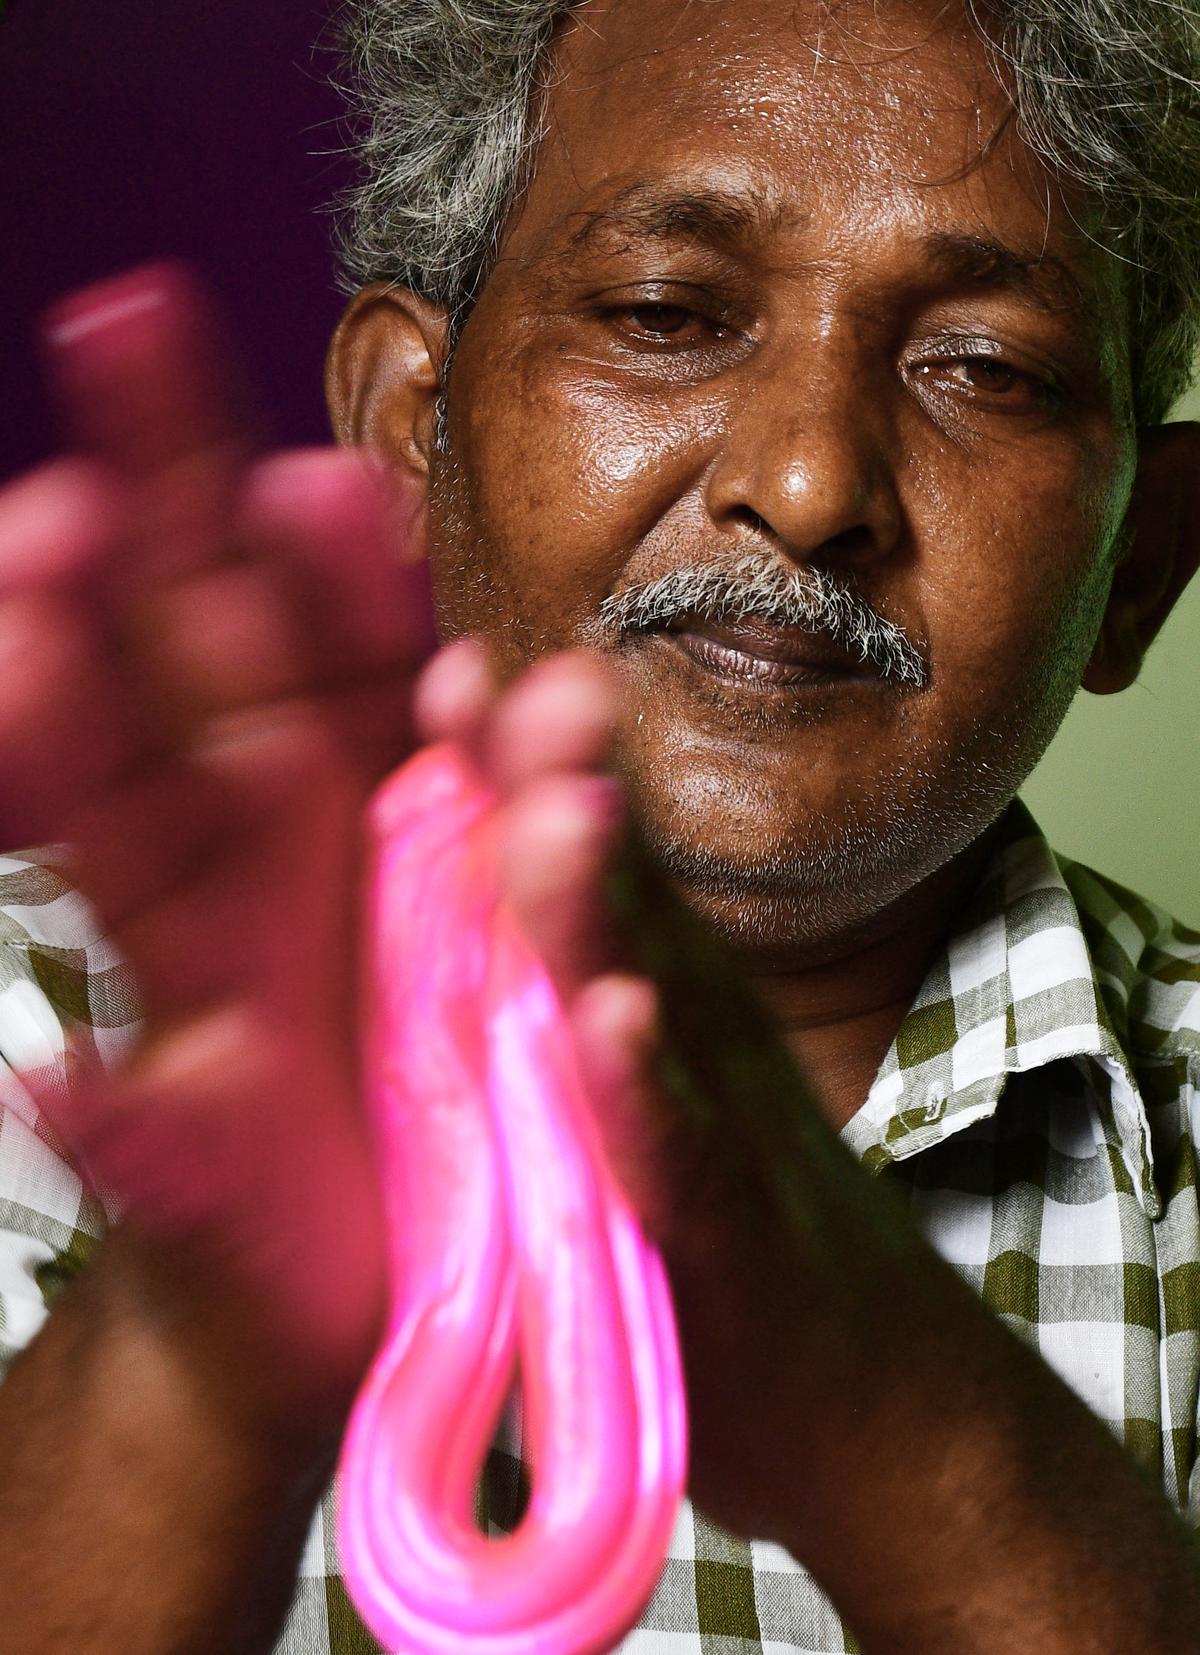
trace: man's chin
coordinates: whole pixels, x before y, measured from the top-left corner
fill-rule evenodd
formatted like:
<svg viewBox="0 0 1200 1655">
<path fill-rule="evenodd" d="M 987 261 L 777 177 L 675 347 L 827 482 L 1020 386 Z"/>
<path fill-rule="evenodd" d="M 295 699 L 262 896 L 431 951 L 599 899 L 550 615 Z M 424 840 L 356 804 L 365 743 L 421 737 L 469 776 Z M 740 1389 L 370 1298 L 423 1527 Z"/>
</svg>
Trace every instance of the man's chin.
<svg viewBox="0 0 1200 1655">
<path fill-rule="evenodd" d="M 910 897 L 954 861 L 972 856 L 1006 802 L 1000 799 L 985 810 L 914 813 L 874 825 L 818 822 L 771 847 L 749 831 L 738 839 L 726 832 L 701 840 L 677 837 L 650 823 L 645 829 L 649 848 L 681 897 L 723 940 L 767 966 L 801 965 L 833 957 L 869 938 Z"/>
<path fill-rule="evenodd" d="M 822 866 L 799 853 L 761 858 L 756 861 L 649 835 L 649 848 L 681 897 L 722 939 L 738 949 L 760 955 L 786 954 L 829 946 L 848 931 L 857 929 L 888 902 L 887 895 L 876 891 L 877 879 L 864 877 L 844 863 L 835 869 Z"/>
</svg>

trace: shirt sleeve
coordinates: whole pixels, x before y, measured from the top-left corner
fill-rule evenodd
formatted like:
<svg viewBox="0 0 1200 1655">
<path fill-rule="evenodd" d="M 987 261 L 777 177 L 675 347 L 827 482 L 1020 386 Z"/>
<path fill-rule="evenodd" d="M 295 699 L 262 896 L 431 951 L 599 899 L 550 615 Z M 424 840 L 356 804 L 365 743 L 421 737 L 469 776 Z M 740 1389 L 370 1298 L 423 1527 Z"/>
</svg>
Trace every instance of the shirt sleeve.
<svg viewBox="0 0 1200 1655">
<path fill-rule="evenodd" d="M 49 850 L 0 857 L 0 1376 L 37 1334 L 58 1291 L 83 1265 L 108 1223 L 104 1201 L 84 1184 L 35 1098 L 64 1088 L 68 1075 L 81 1069 L 103 1072 L 118 1063 L 136 1037 L 138 1024 L 129 974 L 100 933 L 93 915 L 65 878 L 63 853 Z"/>
</svg>

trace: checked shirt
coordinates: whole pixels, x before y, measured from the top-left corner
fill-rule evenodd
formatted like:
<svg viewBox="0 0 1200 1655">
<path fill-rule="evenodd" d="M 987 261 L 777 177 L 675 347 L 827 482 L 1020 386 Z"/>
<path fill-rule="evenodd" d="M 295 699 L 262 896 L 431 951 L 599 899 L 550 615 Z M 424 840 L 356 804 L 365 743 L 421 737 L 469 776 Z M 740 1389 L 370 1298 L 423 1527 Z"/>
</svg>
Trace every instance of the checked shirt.
<svg viewBox="0 0 1200 1655">
<path fill-rule="evenodd" d="M 1156 907 L 1083 867 L 1055 856 L 1020 803 L 1007 812 L 995 857 L 949 946 L 930 972 L 862 1108 L 842 1134 L 869 1172 L 901 1182 L 927 1239 L 1019 1337 L 1027 1340 L 1161 1482 L 1167 1497 L 1200 1525 L 1197 1417 L 1200 1380 L 1200 1222 L 1195 1165 L 1200 1124 L 1200 934 L 1180 928 Z M 0 1352 L 7 1363 L 37 1332 L 58 1289 L 82 1267 L 106 1216 L 64 1159 L 30 1098 L 39 1085 L 63 1083 L 70 1062 L 115 1063 L 137 1035 L 129 975 L 68 886 L 53 852 L 0 858 Z M 683 1504 L 660 1585 L 623 1649 L 629 1655 L 795 1655 L 854 1650 L 854 1639 L 800 1566 L 778 1545 L 730 1537 Z M 376 1650 L 349 1605 L 336 1568 L 329 1496 L 314 1521 L 279 1655 L 355 1655 Z M 524 1478 L 517 1411 L 504 1423 L 480 1483 L 479 1520 L 493 1534 L 510 1529 L 518 1518 Z M 782 1474 L 804 1474 L 780 1444 Z"/>
</svg>

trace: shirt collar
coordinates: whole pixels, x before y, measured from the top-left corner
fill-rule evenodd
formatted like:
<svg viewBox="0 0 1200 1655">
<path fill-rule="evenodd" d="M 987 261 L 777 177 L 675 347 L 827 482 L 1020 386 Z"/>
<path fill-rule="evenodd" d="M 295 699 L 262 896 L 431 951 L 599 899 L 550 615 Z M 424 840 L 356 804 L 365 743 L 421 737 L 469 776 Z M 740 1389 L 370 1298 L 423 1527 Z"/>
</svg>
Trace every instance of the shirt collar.
<svg viewBox="0 0 1200 1655">
<path fill-rule="evenodd" d="M 1064 1058 L 1088 1065 L 1140 1205 L 1154 1218 L 1160 1209 L 1146 1111 L 1133 1068 L 1115 1029 L 1092 960 L 1076 906 L 1057 858 L 1024 805 L 1014 800 L 999 825 L 995 852 L 960 928 L 930 970 L 882 1065 L 865 1103 L 843 1130 L 841 1137 L 871 1171 L 914 1155 L 995 1114 L 1010 1074 L 1032 1072 Z"/>
</svg>

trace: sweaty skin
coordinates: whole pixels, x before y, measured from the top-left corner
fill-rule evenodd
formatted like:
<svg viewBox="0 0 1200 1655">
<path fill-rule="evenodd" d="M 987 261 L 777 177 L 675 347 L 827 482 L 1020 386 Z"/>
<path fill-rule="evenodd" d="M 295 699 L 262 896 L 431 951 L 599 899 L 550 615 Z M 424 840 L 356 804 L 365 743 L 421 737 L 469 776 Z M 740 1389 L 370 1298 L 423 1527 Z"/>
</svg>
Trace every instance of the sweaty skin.
<svg viewBox="0 0 1200 1655">
<path fill-rule="evenodd" d="M 430 536 L 440 625 L 447 635 L 481 631 L 509 667 L 567 643 L 598 643 L 620 662 L 630 693 L 623 757 L 646 828 L 693 904 L 744 950 L 838 1125 L 856 1110 L 947 926 L 987 851 L 986 832 L 1043 751 L 1089 666 L 1117 559 L 1137 461 L 1119 262 L 1081 234 L 1088 209 L 1063 194 L 1021 143 L 980 45 L 956 7 L 848 5 L 813 21 L 790 2 L 680 6 L 650 1 L 592 12 L 564 40 L 537 171 L 454 351 L 447 382 L 446 454 L 430 450 L 425 362 L 447 348 L 437 320 L 402 296 L 365 295 L 347 325 L 331 382 L 341 431 L 429 474 Z M 749 557 L 840 574 L 923 650 L 929 685 L 918 692 L 852 666 L 779 689 L 736 670 L 715 674 L 676 633 L 613 641 L 597 629 L 603 599 L 689 562 Z M 1119 688 L 1133 668 L 1096 659 L 1093 688 Z"/>
<path fill-rule="evenodd" d="M 133 1059 L 109 1086 L 74 1099 L 92 1156 L 109 1155 L 128 1221 L 105 1242 L 0 1388 L 0 1616 L 6 1655 L 266 1655 L 294 1589 L 304 1535 L 386 1310 L 380 1190 L 357 1100 L 354 914 L 363 801 L 385 773 L 423 742 L 452 738 L 472 750 L 504 803 L 506 887 L 571 1013 L 588 1094 L 617 1175 L 662 1247 L 679 1316 L 692 1434 L 688 1491 L 716 1523 L 784 1544 L 812 1570 L 871 1655 L 1173 1655 L 1196 1648 L 1200 1586 L 1195 1540 L 1099 1422 L 922 1242 L 894 1192 L 867 1178 L 829 1129 L 854 1109 L 985 848 L 984 835 L 1081 674 L 1098 691 L 1127 685 L 1200 553 L 1200 439 L 1194 427 L 1134 433 L 1128 415 L 1128 344 L 1114 271 L 1007 128 L 971 170 L 1004 110 L 959 16 L 901 5 L 794 8 L 773 0 L 609 0 L 564 41 L 541 166 L 452 356 L 442 453 L 436 450 L 446 318 L 415 296 L 373 290 L 353 304 L 330 362 L 338 434 L 383 453 L 399 486 L 401 523 L 353 456 L 299 455 L 257 464 L 213 368 L 221 353 L 192 293 L 163 271 L 108 284 L 59 312 L 55 359 L 81 457 L 49 466 L 0 494 L 0 812 L 6 845 L 70 843 L 75 877 L 135 974 L 148 1014 Z M 418 564 L 431 552 L 444 631 L 484 630 L 507 670 L 595 630 L 603 598 L 702 555 L 828 564 L 924 652 L 928 686 L 902 691 L 787 639 L 696 630 L 599 648 L 629 693 L 624 744 L 635 802 L 674 875 L 623 861 L 627 939 L 605 895 L 618 810 L 606 772 L 619 699 L 596 658 L 544 659 L 503 691 L 469 642 L 422 663 L 430 646 Z M 814 1109 L 760 1002 L 765 989 L 812 1081 Z"/>
</svg>

